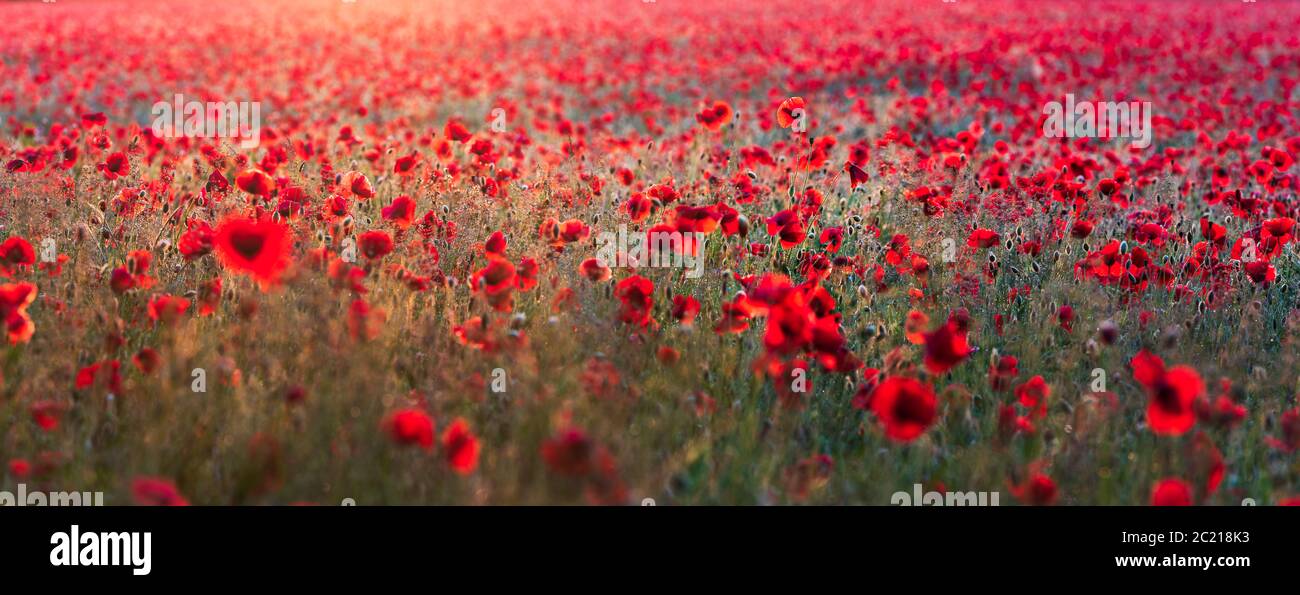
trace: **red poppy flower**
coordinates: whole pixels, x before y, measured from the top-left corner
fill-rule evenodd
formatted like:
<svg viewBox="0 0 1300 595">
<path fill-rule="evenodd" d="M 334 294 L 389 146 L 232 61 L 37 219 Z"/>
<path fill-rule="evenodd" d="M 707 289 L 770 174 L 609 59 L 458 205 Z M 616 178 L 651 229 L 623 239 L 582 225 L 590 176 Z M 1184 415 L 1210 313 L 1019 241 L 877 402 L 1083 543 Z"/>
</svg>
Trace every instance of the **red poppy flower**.
<svg viewBox="0 0 1300 595">
<path fill-rule="evenodd" d="M 140 372 L 146 375 L 150 375 L 157 370 L 161 362 L 161 358 L 155 349 L 145 347 L 138 351 L 132 358 L 132 362 Z"/>
<path fill-rule="evenodd" d="M 381 211 L 383 219 L 393 222 L 399 229 L 405 229 L 411 225 L 414 219 L 416 204 L 408 195 L 399 195 L 393 199 L 390 205 L 382 208 Z"/>
<path fill-rule="evenodd" d="M 33 420 L 41 429 L 47 432 L 57 429 L 63 414 L 66 410 L 66 406 L 56 401 L 50 400 L 40 400 L 31 404 L 29 410 Z"/>
<path fill-rule="evenodd" d="M 0 315 L 3 319 L 8 339 L 11 344 L 16 344 L 28 342 L 34 334 L 35 326 L 27 312 L 27 307 L 34 301 L 38 291 L 35 285 L 25 282 L 0 285 Z"/>
<path fill-rule="evenodd" d="M 155 296 L 148 302 L 147 311 L 149 318 L 155 322 L 161 322 L 166 325 L 174 325 L 188 309 L 191 302 L 185 298 L 164 294 Z"/>
<path fill-rule="evenodd" d="M 451 119 L 446 124 L 444 128 L 444 136 L 450 140 L 456 142 L 464 143 L 469 141 L 473 137 L 466 127 L 459 119 Z"/>
<path fill-rule="evenodd" d="M 802 97 L 790 97 L 782 102 L 778 108 L 776 116 L 778 125 L 782 128 L 790 128 L 801 114 L 795 110 L 805 110 L 806 104 Z M 803 114 L 805 118 L 807 114 Z"/>
<path fill-rule="evenodd" d="M 1072 324 L 1075 316 L 1073 307 L 1069 305 L 1063 305 L 1058 308 L 1057 315 L 1058 325 L 1067 332 L 1072 332 Z"/>
<path fill-rule="evenodd" d="M 388 233 L 381 230 L 373 230 L 361 234 L 358 238 L 358 247 L 365 258 L 372 260 L 381 258 L 389 254 L 393 251 L 395 246 L 392 238 Z"/>
<path fill-rule="evenodd" d="M 394 173 L 400 176 L 408 176 L 413 174 L 414 170 L 420 159 L 419 153 L 411 153 L 411 154 L 397 158 L 394 165 Z"/>
<path fill-rule="evenodd" d="M 828 227 L 823 230 L 819 237 L 819 242 L 825 246 L 827 251 L 833 254 L 838 252 L 842 245 L 844 235 L 844 231 L 842 227 Z"/>
<path fill-rule="evenodd" d="M 666 346 L 660 346 L 656 353 L 656 357 L 658 361 L 666 366 L 673 366 L 680 360 L 680 352 L 672 347 Z"/>
<path fill-rule="evenodd" d="M 1257 252 L 1257 256 L 1266 260 L 1280 256 L 1285 245 L 1294 240 L 1293 231 L 1297 221 L 1289 217 L 1277 217 L 1263 222 L 1260 228 L 1259 246 Z"/>
<path fill-rule="evenodd" d="M 120 371 L 120 362 L 115 359 L 91 364 L 80 369 L 74 380 L 76 389 L 84 389 L 93 387 L 97 385 L 105 387 L 109 392 L 120 393 L 122 389 Z"/>
<path fill-rule="evenodd" d="M 545 463 L 553 472 L 570 477 L 580 477 L 588 475 L 592 469 L 593 454 L 597 450 L 594 444 L 582 430 L 572 428 L 563 431 L 556 435 L 544 441 L 541 447 L 541 455 Z"/>
<path fill-rule="evenodd" d="M 1153 487 L 1151 502 L 1152 506 L 1192 506 L 1192 489 L 1188 483 L 1178 478 L 1168 478 L 1160 481 Z"/>
<path fill-rule="evenodd" d="M 427 450 L 432 448 L 434 444 L 434 420 L 421 409 L 413 408 L 406 408 L 394 412 L 385 419 L 383 426 L 395 443 L 405 446 L 416 445 Z"/>
<path fill-rule="evenodd" d="M 345 194 L 349 194 L 363 200 L 368 199 L 374 196 L 375 192 L 368 178 L 360 172 L 356 171 L 350 171 L 342 175 L 340 182 L 340 186 Z"/>
<path fill-rule="evenodd" d="M 462 324 L 454 325 L 452 329 L 453 334 L 462 345 L 490 353 L 496 349 L 497 343 L 491 336 L 492 330 L 482 317 L 477 316 L 467 320 Z"/>
<path fill-rule="evenodd" d="M 539 266 L 535 258 L 528 257 L 520 260 L 516 268 L 516 288 L 522 292 L 527 292 L 535 288 L 538 283 Z"/>
<path fill-rule="evenodd" d="M 914 379 L 903 377 L 890 377 L 877 386 L 870 397 L 870 405 L 878 420 L 884 425 L 886 436 L 898 442 L 909 442 L 917 438 L 936 422 L 937 414 L 937 402 L 934 392 L 930 386 Z"/>
<path fill-rule="evenodd" d="M 575 218 L 561 223 L 557 229 L 559 246 L 581 241 L 590 236 L 590 227 Z"/>
<path fill-rule="evenodd" d="M 722 216 L 715 205 L 701 206 L 678 205 L 672 213 L 673 224 L 679 232 L 685 233 L 694 232 L 708 234 L 716 230 Z"/>
<path fill-rule="evenodd" d="M 177 246 L 183 257 L 187 260 L 193 260 L 209 253 L 213 250 L 215 241 L 215 231 L 207 222 L 193 219 L 187 223 L 187 231 L 180 236 Z"/>
<path fill-rule="evenodd" d="M 600 260 L 593 258 L 587 258 L 580 263 L 579 269 L 582 275 L 594 282 L 602 282 L 607 280 L 611 277 L 612 273 L 611 269 L 607 266 L 602 265 Z"/>
<path fill-rule="evenodd" d="M 610 398 L 623 393 L 622 377 L 617 367 L 608 360 L 597 357 L 593 357 L 588 359 L 581 373 L 580 380 L 585 391 L 595 397 L 601 399 Z"/>
<path fill-rule="evenodd" d="M 131 277 L 131 273 L 126 268 L 126 266 L 120 266 L 109 273 L 108 286 L 113 289 L 114 294 L 122 294 L 135 288 L 135 277 Z"/>
<path fill-rule="evenodd" d="M 630 218 L 633 223 L 638 223 L 647 219 L 651 213 L 655 205 L 653 201 L 641 193 L 634 193 L 625 203 L 621 208 L 627 212 Z"/>
<path fill-rule="evenodd" d="M 753 301 L 742 295 L 731 302 L 723 302 L 721 316 L 713 331 L 719 335 L 728 333 L 737 334 L 749 329 L 749 320 L 758 314 L 753 305 Z"/>
<path fill-rule="evenodd" d="M 615 289 L 615 296 L 621 301 L 621 308 L 619 316 L 620 321 L 637 326 L 643 327 L 653 322 L 652 318 L 654 287 L 653 282 L 638 275 L 634 275 L 619 282 Z"/>
<path fill-rule="evenodd" d="M 21 237 L 14 236 L 4 241 L 0 246 L 0 277 L 9 278 L 22 268 L 35 264 L 36 256 L 32 246 L 28 241 Z"/>
<path fill-rule="evenodd" d="M 869 180 L 869 175 L 865 169 L 852 161 L 845 161 L 844 170 L 849 173 L 850 181 L 850 187 L 855 188 Z"/>
<path fill-rule="evenodd" d="M 719 130 L 728 122 L 732 119 L 734 113 L 730 105 L 722 101 L 717 101 L 710 107 L 706 107 L 696 114 L 696 119 L 709 130 L 715 132 Z"/>
<path fill-rule="evenodd" d="M 916 345 L 922 345 L 925 343 L 926 327 L 929 323 L 929 316 L 922 312 L 917 310 L 913 310 L 909 312 L 904 321 L 904 338 L 910 343 Z"/>
<path fill-rule="evenodd" d="M 1230 386 L 1229 384 L 1220 395 L 1211 400 L 1207 398 L 1198 399 L 1194 404 L 1194 408 L 1198 421 L 1221 427 L 1232 427 L 1239 423 L 1245 418 L 1247 411 L 1245 407 L 1237 403 L 1228 393 Z"/>
<path fill-rule="evenodd" d="M 472 473 L 477 468 L 480 450 L 480 443 L 470 430 L 467 422 L 461 418 L 456 418 L 445 431 L 442 440 L 443 448 L 448 462 L 454 471 L 460 474 L 465 475 Z"/>
<path fill-rule="evenodd" d="M 133 278 L 133 286 L 147 289 L 153 286 L 156 281 L 148 275 L 152 261 L 152 254 L 147 250 L 134 250 L 127 255 L 126 264 L 126 268 Z"/>
<path fill-rule="evenodd" d="M 188 506 L 189 502 L 180 492 L 174 483 L 169 479 L 154 477 L 137 477 L 132 481 L 131 490 L 133 498 L 137 505 L 146 506 Z"/>
<path fill-rule="evenodd" d="M 966 333 L 959 330 L 954 322 L 950 320 L 940 325 L 933 331 L 924 335 L 925 356 L 924 361 L 927 370 L 936 375 L 942 374 L 963 361 L 970 355 L 971 351 L 966 338 Z"/>
<path fill-rule="evenodd" d="M 226 268 L 250 276 L 259 282 L 263 289 L 276 282 L 289 263 L 289 253 L 291 242 L 288 227 L 270 220 L 255 220 L 231 216 L 217 226 L 214 242 L 218 258 Z"/>
<path fill-rule="evenodd" d="M 881 379 L 880 370 L 873 368 L 868 368 L 863 372 L 864 381 L 857 388 L 850 402 L 850 406 L 854 409 L 859 410 L 870 410 L 874 392 Z"/>
<path fill-rule="evenodd" d="M 1015 498 L 1024 504 L 1036 506 L 1050 506 L 1056 502 L 1058 495 L 1058 489 L 1056 483 L 1047 475 L 1040 472 L 1032 472 L 1023 483 L 1011 486 L 1010 491 Z"/>
<path fill-rule="evenodd" d="M 1205 386 L 1198 373 L 1190 367 L 1182 366 L 1166 369 L 1163 360 L 1145 350 L 1141 350 L 1130 362 L 1134 376 L 1146 389 L 1148 394 L 1147 422 L 1153 432 L 1159 435 L 1182 435 L 1195 424 L 1196 418 L 1192 403 L 1205 392 Z"/>
<path fill-rule="evenodd" d="M 1018 358 L 1009 355 L 1005 355 L 998 358 L 997 362 L 991 366 L 988 375 L 990 387 L 994 390 L 999 391 L 1007 390 L 1010 386 L 1011 381 L 1019 374 L 1018 365 Z"/>
<path fill-rule="evenodd" d="M 969 235 L 967 243 L 970 248 L 988 248 L 996 246 L 1000 240 L 999 234 L 989 229 L 976 229 Z"/>
<path fill-rule="evenodd" d="M 787 209 L 767 218 L 767 234 L 773 236 L 779 236 L 782 249 L 790 249 L 802 243 L 806 237 L 806 233 L 804 225 L 797 214 L 793 210 Z"/>
<path fill-rule="evenodd" d="M 1049 387 L 1041 375 L 1036 375 L 1026 382 L 1018 386 L 1015 391 L 1016 397 L 1021 405 L 1034 412 L 1040 417 L 1044 417 L 1046 413 L 1046 402 L 1051 392 Z"/>
<path fill-rule="evenodd" d="M 350 336 L 356 341 L 368 341 L 378 337 L 382 330 L 382 326 L 386 318 L 386 312 L 382 309 L 372 307 L 369 303 L 362 299 L 356 299 L 350 305 L 348 315 L 348 327 Z"/>
<path fill-rule="evenodd" d="M 130 163 L 128 158 L 123 152 L 115 152 L 108 156 L 105 162 L 97 166 L 107 180 L 112 180 L 129 175 L 130 171 Z"/>
<path fill-rule="evenodd" d="M 103 127 L 107 122 L 107 116 L 101 112 L 94 112 L 92 113 L 85 113 L 81 115 L 81 121 L 83 126 L 87 128 Z"/>
<path fill-rule="evenodd" d="M 558 220 L 553 217 L 546 217 L 539 226 L 539 237 L 554 247 L 562 247 L 563 243 L 560 239 L 560 225 Z"/>
<path fill-rule="evenodd" d="M 771 308 L 767 321 L 764 337 L 764 344 L 768 352 L 778 355 L 791 355 L 800 351 L 813 339 L 813 329 L 816 322 L 815 315 L 805 302 L 800 293 L 792 293 L 790 298 Z"/>
<path fill-rule="evenodd" d="M 1272 447 L 1287 452 L 1293 452 L 1300 449 L 1300 408 L 1287 410 L 1282 416 L 1279 425 L 1281 433 L 1281 438 L 1268 437 L 1264 440 Z"/>
<path fill-rule="evenodd" d="M 501 231 L 495 231 L 484 244 L 484 250 L 485 256 L 492 257 L 498 257 L 503 258 L 506 256 L 507 242 L 504 235 Z"/>
<path fill-rule="evenodd" d="M 1276 279 L 1276 269 L 1269 261 L 1263 260 L 1257 260 L 1243 263 L 1244 271 L 1253 283 L 1267 286 Z"/>
<path fill-rule="evenodd" d="M 238 174 L 235 181 L 237 187 L 251 195 L 264 198 L 269 198 L 275 189 L 275 183 L 273 178 L 267 173 L 259 169 L 253 168 L 242 171 Z"/>
<path fill-rule="evenodd" d="M 28 460 L 15 458 L 9 461 L 8 466 L 10 474 L 14 476 L 15 479 L 25 479 L 30 474 L 32 467 Z"/>
<path fill-rule="evenodd" d="M 213 170 L 209 176 L 207 184 L 205 186 L 205 190 L 210 193 L 217 194 L 223 194 L 230 189 L 230 182 L 219 171 Z"/>
<path fill-rule="evenodd" d="M 700 303 L 695 297 L 679 294 L 673 296 L 672 316 L 684 326 L 690 326 L 700 311 Z"/>
<path fill-rule="evenodd" d="M 487 299 L 489 304 L 497 311 L 510 311 L 513 307 L 513 290 L 516 285 L 516 269 L 512 264 L 501 258 L 491 258 L 486 267 L 474 273 L 471 279 L 472 287 L 477 291 L 481 291 Z"/>
<path fill-rule="evenodd" d="M 828 371 L 847 374 L 855 371 L 862 366 L 861 362 L 848 346 L 844 336 L 837 316 L 831 315 L 818 319 L 813 329 L 813 334 L 809 345 L 819 364 Z"/>
</svg>

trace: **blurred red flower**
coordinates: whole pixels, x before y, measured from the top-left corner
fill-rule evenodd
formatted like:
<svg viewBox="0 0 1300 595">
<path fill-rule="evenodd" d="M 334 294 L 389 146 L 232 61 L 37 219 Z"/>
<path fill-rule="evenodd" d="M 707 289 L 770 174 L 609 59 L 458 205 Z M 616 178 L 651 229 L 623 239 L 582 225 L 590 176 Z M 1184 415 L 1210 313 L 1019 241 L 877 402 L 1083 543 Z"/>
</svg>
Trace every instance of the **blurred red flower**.
<svg viewBox="0 0 1300 595">
<path fill-rule="evenodd" d="M 1149 401 L 1147 412 L 1147 421 L 1152 431 L 1159 435 L 1182 435 L 1195 424 L 1196 418 L 1192 403 L 1205 392 L 1205 386 L 1199 374 L 1187 365 L 1166 369 L 1163 360 L 1145 350 L 1141 350 L 1130 362 L 1134 376 L 1147 390 Z"/>
<path fill-rule="evenodd" d="M 448 462 L 454 471 L 463 475 L 472 473 L 477 467 L 480 451 L 480 445 L 478 439 L 470 430 L 467 422 L 461 418 L 456 418 L 445 431 L 442 440 L 443 448 Z"/>
<path fill-rule="evenodd" d="M 937 420 L 937 400 L 931 387 L 915 379 L 903 377 L 890 377 L 878 385 L 872 393 L 870 399 L 870 407 L 885 428 L 886 436 L 893 440 L 901 442 L 909 442 L 920 436 Z"/>
<path fill-rule="evenodd" d="M 12 236 L 0 244 L 0 277 L 8 278 L 12 276 L 24 267 L 34 264 L 36 260 L 36 256 L 32 246 L 27 240 L 21 237 Z"/>
<path fill-rule="evenodd" d="M 621 308 L 619 316 L 620 321 L 637 326 L 643 327 L 653 322 L 652 317 L 654 286 L 650 280 L 638 275 L 634 275 L 619 282 L 615 289 L 615 296 L 621 301 Z"/>
<path fill-rule="evenodd" d="M 137 505 L 146 506 L 188 506 L 189 502 L 180 492 L 171 480 L 157 477 L 137 477 L 132 481 L 131 490 L 133 498 Z"/>
<path fill-rule="evenodd" d="M 289 230 L 285 225 L 268 220 L 256 220 L 238 217 L 229 217 L 221 222 L 217 228 L 214 240 L 218 257 L 226 268 L 252 277 L 265 289 L 278 281 L 281 274 L 288 266 L 291 241 Z"/>
<path fill-rule="evenodd" d="M 971 351 L 966 339 L 966 333 L 960 330 L 953 321 L 949 320 L 940 325 L 933 331 L 924 335 L 925 356 L 924 361 L 927 370 L 936 375 L 942 374 L 962 362 L 970 355 Z"/>
<path fill-rule="evenodd" d="M 1190 485 L 1181 479 L 1173 478 L 1168 478 L 1160 481 L 1153 487 L 1151 502 L 1152 506 L 1192 506 L 1192 490 Z"/>
<path fill-rule="evenodd" d="M 544 441 L 541 447 L 541 455 L 546 465 L 554 472 L 565 476 L 578 477 L 587 475 L 592 470 L 592 458 L 596 447 L 582 430 L 571 427 Z"/>
<path fill-rule="evenodd" d="M 393 441 L 400 445 L 416 445 L 427 450 L 432 448 L 434 444 L 434 420 L 422 410 L 414 408 L 406 408 L 394 412 L 385 419 L 383 426 Z"/>
<path fill-rule="evenodd" d="M 9 342 L 15 344 L 28 342 L 34 334 L 35 326 L 27 311 L 27 307 L 33 303 L 38 291 L 35 285 L 25 282 L 4 284 L 0 285 L 0 316 L 3 320 Z"/>
</svg>

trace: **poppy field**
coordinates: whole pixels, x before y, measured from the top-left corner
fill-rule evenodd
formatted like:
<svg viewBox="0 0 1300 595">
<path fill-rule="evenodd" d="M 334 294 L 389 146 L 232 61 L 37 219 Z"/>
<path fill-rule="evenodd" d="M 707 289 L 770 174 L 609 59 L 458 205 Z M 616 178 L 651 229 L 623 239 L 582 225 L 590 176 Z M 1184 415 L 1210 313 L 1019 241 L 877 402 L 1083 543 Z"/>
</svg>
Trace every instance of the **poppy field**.
<svg viewBox="0 0 1300 595">
<path fill-rule="evenodd" d="M 796 1 L 334 0 L 175 2 L 60 0 L 0 4 L 8 33 L 0 39 L 0 395 L 0 490 L 103 491 L 105 504 L 179 505 L 394 504 L 954 504 L 985 493 L 998 505 L 1300 505 L 1300 197 L 1300 4 L 1287 2 Z"/>
</svg>

